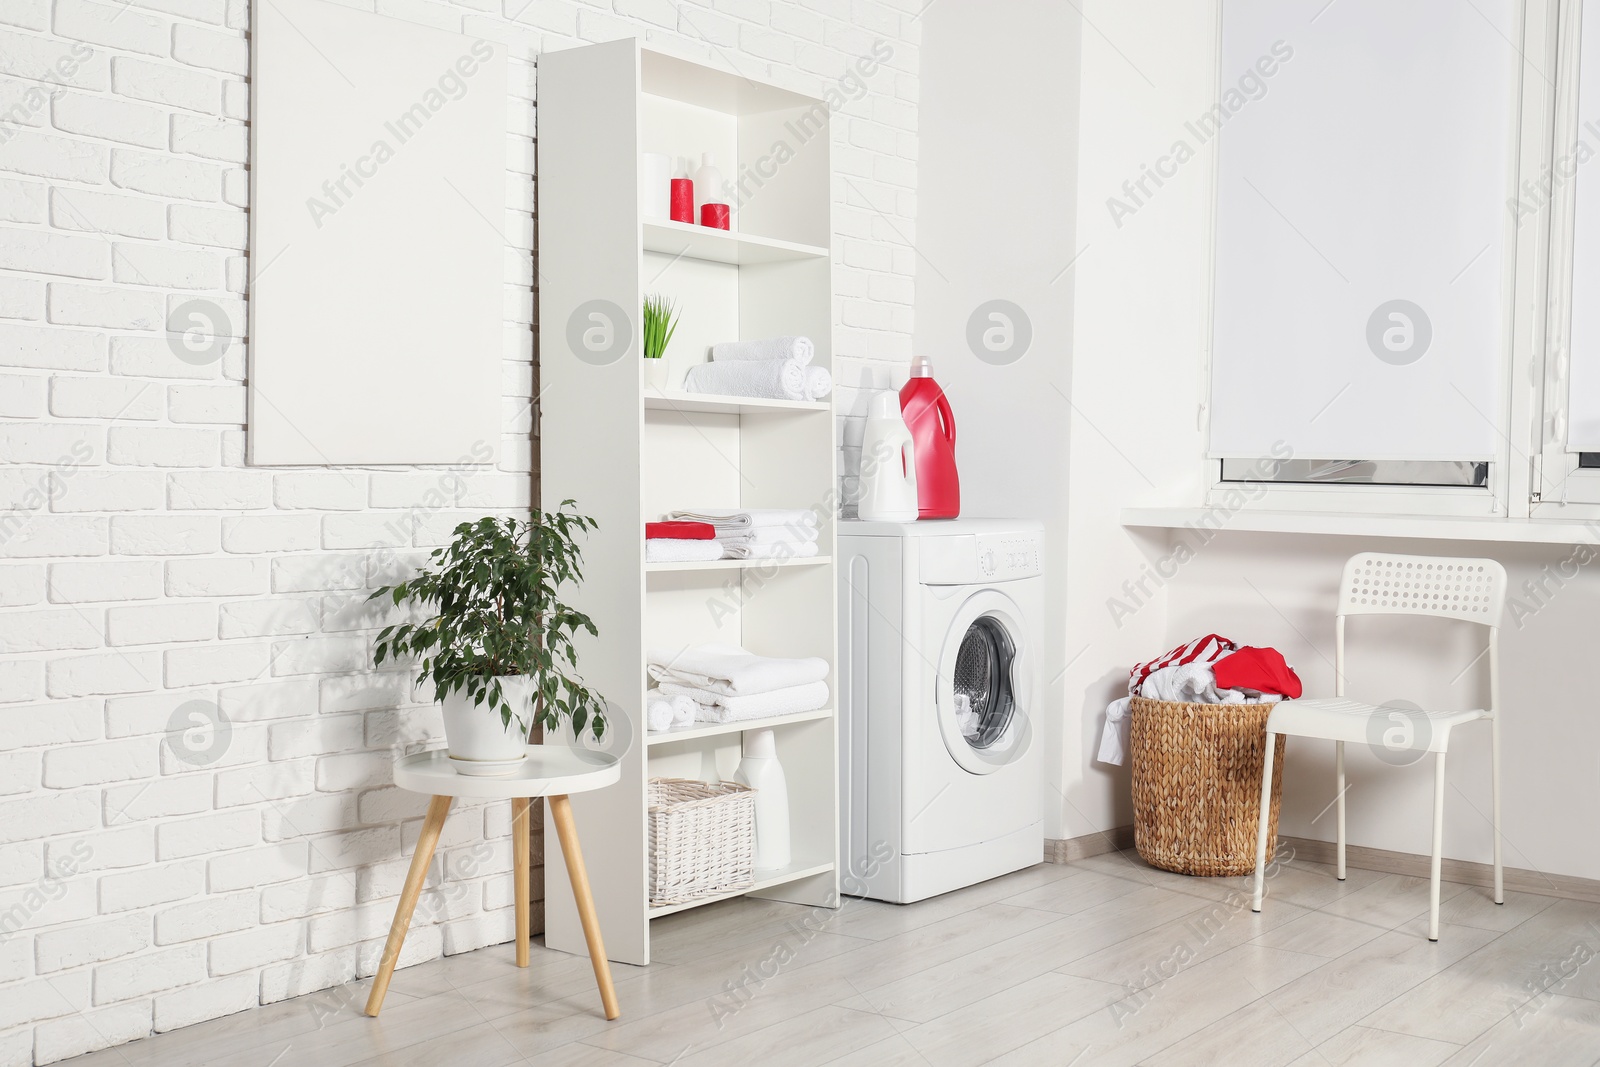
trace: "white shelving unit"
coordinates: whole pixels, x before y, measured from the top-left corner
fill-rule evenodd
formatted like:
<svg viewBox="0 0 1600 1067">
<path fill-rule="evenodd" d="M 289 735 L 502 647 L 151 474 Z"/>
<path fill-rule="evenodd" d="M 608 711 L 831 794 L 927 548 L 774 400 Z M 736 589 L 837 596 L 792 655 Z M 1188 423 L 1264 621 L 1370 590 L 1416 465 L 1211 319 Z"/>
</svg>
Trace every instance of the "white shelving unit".
<svg viewBox="0 0 1600 1067">
<path fill-rule="evenodd" d="M 823 102 L 656 52 L 627 40 L 546 53 L 540 60 L 539 99 L 541 477 L 544 508 L 570 498 L 601 524 L 585 549 L 585 579 L 572 602 L 594 619 L 601 636 L 580 645 L 582 674 L 626 720 L 615 736 L 630 739 L 619 785 L 572 799 L 608 952 L 613 961 L 649 963 L 649 919 L 741 893 L 811 905 L 838 906 L 837 723 L 832 708 L 737 724 L 704 723 L 657 735 L 645 729 L 646 648 L 703 643 L 739 644 L 760 655 L 823 657 L 837 679 L 834 553 L 835 434 L 831 403 L 762 400 L 681 392 L 684 372 L 719 341 L 802 334 L 814 341 L 819 366 L 833 367 L 829 110 Z M 793 863 L 780 871 L 758 871 L 752 889 L 667 908 L 648 907 L 645 787 L 650 777 L 732 778 L 744 729 L 773 727 L 789 785 Z M 739 507 L 815 507 L 824 524 L 817 558 L 645 564 L 642 525 L 674 509 Z M 652 151 L 694 158 L 711 151 L 730 181 L 749 173 L 730 233 L 639 216 L 639 154 Z M 638 341 L 640 304 L 648 292 L 675 300 L 682 316 L 667 356 L 672 384 L 664 395 L 646 395 Z M 572 338 L 607 304 L 625 312 L 632 343 L 613 359 L 575 351 Z M 571 899 L 553 891 L 545 904 L 548 945 L 583 953 L 584 941 Z M 549 884 L 565 884 L 561 858 L 546 857 Z M 785 145 L 783 162 L 771 165 L 777 144 Z"/>
</svg>

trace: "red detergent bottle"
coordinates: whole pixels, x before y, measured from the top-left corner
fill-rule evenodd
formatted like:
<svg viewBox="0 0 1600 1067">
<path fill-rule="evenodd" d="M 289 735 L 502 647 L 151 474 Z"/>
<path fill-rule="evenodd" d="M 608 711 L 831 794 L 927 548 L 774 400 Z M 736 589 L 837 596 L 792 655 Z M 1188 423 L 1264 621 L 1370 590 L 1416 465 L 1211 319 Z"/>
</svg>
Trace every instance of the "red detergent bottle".
<svg viewBox="0 0 1600 1067">
<path fill-rule="evenodd" d="M 959 480 L 955 458 L 956 429 L 952 409 L 941 388 L 933 379 L 930 360 L 922 355 L 913 359 L 910 378 L 899 393 L 903 418 L 914 439 L 919 519 L 957 518 L 960 510 Z"/>
</svg>

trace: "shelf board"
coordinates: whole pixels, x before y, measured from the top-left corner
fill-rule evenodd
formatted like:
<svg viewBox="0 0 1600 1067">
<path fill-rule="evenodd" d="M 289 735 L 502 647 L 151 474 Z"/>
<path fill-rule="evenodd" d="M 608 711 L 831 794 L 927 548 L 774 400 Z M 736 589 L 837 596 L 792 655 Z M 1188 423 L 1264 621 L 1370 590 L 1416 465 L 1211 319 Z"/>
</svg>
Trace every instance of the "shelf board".
<svg viewBox="0 0 1600 1067">
<path fill-rule="evenodd" d="M 758 872 L 754 883 L 749 887 L 725 893 L 712 895 L 683 903 L 648 908 L 649 917 L 654 918 L 745 895 L 809 877 L 834 871 L 835 863 L 831 862 L 809 863 L 800 862 L 771 872 Z"/>
<path fill-rule="evenodd" d="M 1376 538 L 1401 538 L 1509 543 L 1588 544 L 1596 541 L 1596 527 L 1581 521 L 1502 518 L 1365 514 L 1241 509 L 1231 513 L 1205 508 L 1124 508 L 1119 521 L 1125 527 L 1192 529 L 1308 535 L 1343 535 Z"/>
<path fill-rule="evenodd" d="M 650 562 L 645 564 L 646 573 L 738 570 L 755 567 L 800 567 L 826 565 L 832 562 L 832 556 L 819 555 L 810 557 L 755 559 L 723 559 L 708 561 L 666 562 Z"/>
<path fill-rule="evenodd" d="M 689 727 L 647 734 L 647 748 L 678 741 L 691 740 L 742 732 L 748 730 L 770 728 L 792 724 L 827 719 L 833 715 L 831 707 L 757 719 L 742 720 L 728 723 L 697 723 Z"/>
<path fill-rule="evenodd" d="M 827 248 L 667 220 L 653 220 L 643 222 L 643 247 L 645 251 L 677 257 L 734 265 L 755 265 L 811 259 L 827 259 L 831 253 Z"/>
<path fill-rule="evenodd" d="M 644 406 L 648 409 L 703 413 L 730 414 L 758 414 L 784 412 L 831 412 L 831 402 L 827 400 L 799 401 L 672 391 L 664 394 L 644 393 Z"/>
</svg>

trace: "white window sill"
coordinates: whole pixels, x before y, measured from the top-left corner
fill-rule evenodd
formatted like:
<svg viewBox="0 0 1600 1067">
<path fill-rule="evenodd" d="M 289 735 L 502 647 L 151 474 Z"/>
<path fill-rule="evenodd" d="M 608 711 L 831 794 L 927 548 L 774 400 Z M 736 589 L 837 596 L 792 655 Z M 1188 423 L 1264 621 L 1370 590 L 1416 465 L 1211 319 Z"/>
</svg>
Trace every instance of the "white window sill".
<svg viewBox="0 0 1600 1067">
<path fill-rule="evenodd" d="M 1277 511 L 1244 509 L 1230 513 L 1218 508 L 1129 508 L 1121 510 L 1120 523 L 1125 527 L 1186 529 L 1314 535 L 1337 535 L 1511 543 L 1578 544 L 1600 544 L 1600 522 L 1468 517 L 1422 516 Z"/>
</svg>

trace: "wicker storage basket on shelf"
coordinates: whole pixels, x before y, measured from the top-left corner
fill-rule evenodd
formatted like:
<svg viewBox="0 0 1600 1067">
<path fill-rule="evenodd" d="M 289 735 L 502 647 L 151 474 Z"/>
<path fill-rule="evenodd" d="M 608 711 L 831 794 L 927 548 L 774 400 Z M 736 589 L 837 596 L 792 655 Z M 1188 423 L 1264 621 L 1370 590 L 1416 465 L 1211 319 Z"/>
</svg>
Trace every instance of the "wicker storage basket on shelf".
<svg viewBox="0 0 1600 1067">
<path fill-rule="evenodd" d="M 713 784 L 695 780 L 656 777 L 648 782 L 649 903 L 653 907 L 692 901 L 704 897 L 750 887 L 753 883 L 754 790 L 737 783 Z"/>
<path fill-rule="evenodd" d="M 1132 700 L 1130 731 L 1136 850 L 1151 865 L 1175 872 L 1203 876 L 1236 876 L 1254 871 L 1267 717 L 1274 705 L 1218 705 L 1168 702 L 1136 697 Z M 1276 845 L 1285 737 L 1277 738 L 1268 827 L 1269 852 Z"/>
</svg>

